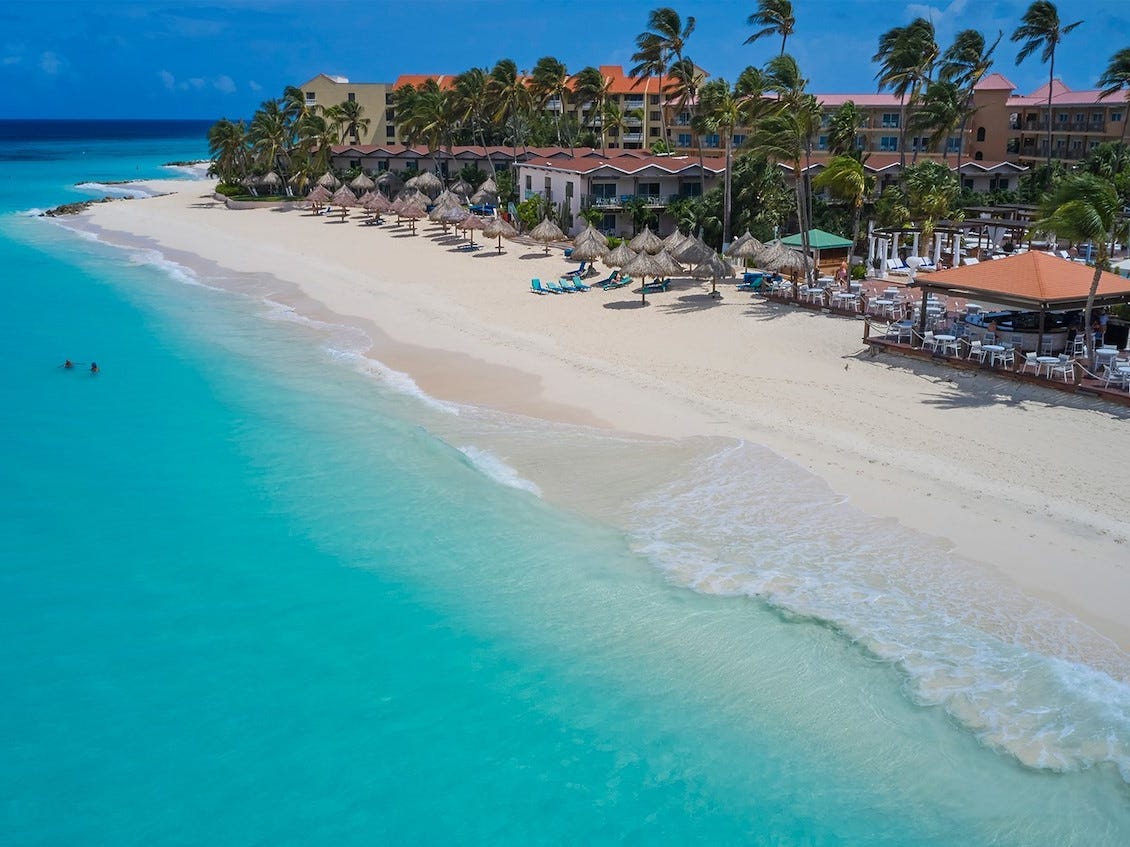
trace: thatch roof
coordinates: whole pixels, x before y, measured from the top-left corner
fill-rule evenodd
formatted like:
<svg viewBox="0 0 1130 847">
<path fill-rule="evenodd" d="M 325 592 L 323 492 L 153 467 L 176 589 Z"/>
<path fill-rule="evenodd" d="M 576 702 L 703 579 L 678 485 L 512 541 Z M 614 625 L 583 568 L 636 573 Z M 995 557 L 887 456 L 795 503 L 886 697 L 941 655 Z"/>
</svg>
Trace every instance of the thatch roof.
<svg viewBox="0 0 1130 847">
<path fill-rule="evenodd" d="M 318 185 L 308 194 L 306 199 L 310 202 L 320 204 L 325 203 L 330 199 L 332 195 L 329 189 L 322 185 Z"/>
<path fill-rule="evenodd" d="M 283 182 L 282 178 L 278 174 L 273 171 L 270 171 L 260 179 L 260 184 L 265 187 L 272 188 L 277 188 L 282 186 Z"/>
<path fill-rule="evenodd" d="M 627 242 L 622 242 L 612 249 L 613 250 L 601 259 L 603 263 L 611 267 L 622 267 L 632 261 L 637 256 L 636 252 L 631 249 Z"/>
<path fill-rule="evenodd" d="M 728 257 L 736 259 L 754 259 L 763 248 L 763 244 L 753 237 L 748 230 L 732 244 L 726 254 Z"/>
<path fill-rule="evenodd" d="M 688 264 L 698 264 L 708 260 L 711 256 L 715 255 L 715 251 L 702 241 L 701 237 L 696 237 L 693 239 L 688 239 L 682 248 L 675 253 L 675 258 L 679 261 Z"/>
<path fill-rule="evenodd" d="M 379 192 L 373 191 L 368 194 L 362 202 L 362 206 L 366 209 L 373 212 L 385 212 L 389 211 L 391 207 L 391 203 L 384 195 Z"/>
<path fill-rule="evenodd" d="M 642 232 L 637 235 L 630 241 L 630 248 L 637 252 L 646 252 L 650 254 L 656 254 L 665 247 L 664 242 L 653 232 L 649 228 L 645 228 Z"/>
<path fill-rule="evenodd" d="M 547 245 L 546 250 L 548 253 L 548 244 L 552 242 L 565 240 L 566 237 L 559 227 L 547 217 L 529 233 L 530 237 L 537 241 Z"/>
<path fill-rule="evenodd" d="M 640 252 L 630 261 L 623 266 L 622 271 L 635 276 L 648 277 L 663 277 L 682 272 L 682 269 L 666 250 L 661 249 L 655 253 Z"/>
<path fill-rule="evenodd" d="M 682 247 L 689 241 L 694 240 L 689 236 L 685 235 L 677 229 L 663 240 L 665 247 L 673 256 L 677 255 Z"/>
<path fill-rule="evenodd" d="M 732 277 L 736 275 L 732 264 L 722 257 L 714 254 L 705 261 L 697 265 L 691 272 L 692 276 L 699 279 L 714 279 Z"/>
<path fill-rule="evenodd" d="M 414 187 L 431 197 L 435 197 L 439 194 L 443 187 L 441 180 L 433 173 L 429 171 L 425 171 L 408 180 L 406 185 Z"/>
<path fill-rule="evenodd" d="M 481 216 L 468 212 L 458 225 L 459 228 L 466 230 L 478 229 L 479 230 L 485 230 L 487 223 Z"/>
<path fill-rule="evenodd" d="M 358 202 L 357 198 L 348 186 L 341 186 L 332 196 L 329 202 L 334 205 L 338 205 L 344 207 L 357 206 Z"/>
<path fill-rule="evenodd" d="M 449 186 L 449 190 L 454 193 L 459 195 L 466 196 L 472 191 L 473 187 L 461 177 L 459 177 Z"/>
<path fill-rule="evenodd" d="M 508 222 L 501 218 L 493 218 L 485 223 L 483 230 L 485 236 L 493 238 L 500 237 L 512 238 L 517 234 L 516 231 Z"/>
<path fill-rule="evenodd" d="M 372 190 L 375 186 L 375 182 L 369 177 L 362 173 L 349 182 L 349 186 L 355 191 L 363 192 Z"/>
<path fill-rule="evenodd" d="M 399 176 L 394 172 L 390 171 L 384 171 L 379 173 L 375 180 L 376 185 L 382 187 L 387 188 L 391 191 L 396 191 L 403 186 L 403 182 Z"/>
<path fill-rule="evenodd" d="M 327 188 L 332 191 L 341 186 L 341 182 L 337 178 L 332 172 L 327 171 L 317 180 L 317 184 Z"/>
<path fill-rule="evenodd" d="M 432 220 L 438 220 L 446 224 L 458 224 L 464 221 L 468 217 L 469 212 L 460 206 L 450 205 L 442 207 L 440 216 L 436 218 L 429 215 Z"/>
<path fill-rule="evenodd" d="M 579 261 L 591 261 L 606 256 L 610 251 L 606 240 L 600 241 L 591 238 L 574 240 L 575 245 L 572 249 L 570 256 L 571 259 Z"/>
</svg>

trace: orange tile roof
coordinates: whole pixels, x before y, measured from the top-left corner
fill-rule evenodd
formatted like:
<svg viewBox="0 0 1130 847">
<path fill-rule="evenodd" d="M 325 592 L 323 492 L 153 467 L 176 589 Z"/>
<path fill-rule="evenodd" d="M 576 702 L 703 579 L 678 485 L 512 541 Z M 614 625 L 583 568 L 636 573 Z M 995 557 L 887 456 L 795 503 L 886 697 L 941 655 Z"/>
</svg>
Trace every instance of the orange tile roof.
<svg viewBox="0 0 1130 847">
<path fill-rule="evenodd" d="M 991 301 L 994 294 L 1009 300 L 1031 301 L 1033 307 L 1043 304 L 1052 306 L 1086 300 L 1094 275 L 1092 267 L 1038 251 L 1030 251 L 1000 259 L 934 272 L 918 279 L 923 287 L 936 287 L 976 292 L 978 296 Z M 1130 301 L 1130 280 L 1105 271 L 1101 277 L 1097 294 L 1099 298 L 1116 298 L 1123 295 Z"/>
<path fill-rule="evenodd" d="M 428 80 L 435 80 L 441 90 L 451 89 L 454 85 L 455 75 L 445 74 L 401 74 L 393 84 L 393 91 L 410 84 L 417 88 Z"/>
<path fill-rule="evenodd" d="M 609 92 L 615 94 L 658 94 L 663 93 L 664 89 L 675 82 L 674 78 L 653 76 L 640 78 L 636 78 L 626 75 L 621 65 L 602 65 L 597 69 L 610 83 Z"/>
</svg>

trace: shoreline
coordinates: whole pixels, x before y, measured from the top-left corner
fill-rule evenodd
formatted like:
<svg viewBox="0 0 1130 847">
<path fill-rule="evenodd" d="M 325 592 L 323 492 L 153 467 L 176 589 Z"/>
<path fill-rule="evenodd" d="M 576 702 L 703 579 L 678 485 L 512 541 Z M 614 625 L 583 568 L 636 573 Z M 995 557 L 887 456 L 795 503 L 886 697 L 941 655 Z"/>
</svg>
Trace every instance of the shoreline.
<svg viewBox="0 0 1130 847">
<path fill-rule="evenodd" d="M 706 286 L 672 290 L 638 309 L 635 295 L 615 291 L 540 297 L 528 293 L 530 276 L 554 277 L 567 266 L 560 253 L 507 242 L 505 254 L 451 252 L 453 244 L 437 244 L 426 234 L 409 238 L 392 228 L 336 224 L 295 211 L 229 210 L 199 194 L 210 182 L 148 182 L 172 193 L 129 204 L 104 204 L 83 212 L 74 223 L 169 255 L 194 256 L 235 273 L 267 274 L 295 287 L 277 298 L 307 317 L 342 318 L 374 339 L 370 356 L 412 378 L 422 391 L 436 398 L 561 422 L 662 438 L 722 436 L 758 443 L 818 476 L 863 512 L 924 532 L 1038 598 L 1072 614 L 1128 651 L 1130 627 L 1122 621 L 1130 591 L 1126 554 L 1129 532 L 1115 470 L 1126 456 L 1126 415 L 1086 400 L 1065 404 L 1035 388 L 947 372 L 943 366 L 868 358 L 861 341 L 862 323 L 773 306 L 721 286 L 722 301 L 709 301 Z M 1083 455 L 1066 448 L 1087 432 L 1094 448 Z"/>
</svg>

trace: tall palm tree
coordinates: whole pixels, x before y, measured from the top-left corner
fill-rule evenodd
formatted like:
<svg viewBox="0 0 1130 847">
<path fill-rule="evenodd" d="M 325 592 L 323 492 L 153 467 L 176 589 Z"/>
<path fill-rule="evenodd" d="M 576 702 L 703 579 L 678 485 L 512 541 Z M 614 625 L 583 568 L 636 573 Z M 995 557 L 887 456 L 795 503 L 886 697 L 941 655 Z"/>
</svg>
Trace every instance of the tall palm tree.
<svg viewBox="0 0 1130 847">
<path fill-rule="evenodd" d="M 450 150 L 455 123 L 452 105 L 453 100 L 448 91 L 441 89 L 434 78 L 428 78 L 417 90 L 410 120 L 417 135 L 426 144 L 433 162 L 433 172 L 438 170 L 437 152 L 445 145 Z"/>
<path fill-rule="evenodd" d="M 938 80 L 931 84 L 926 91 L 920 107 L 912 114 L 908 123 L 911 130 L 915 132 L 924 131 L 929 133 L 928 144 L 932 150 L 941 145 L 943 162 L 948 160 L 948 140 L 952 134 L 965 124 L 970 112 L 971 105 L 964 92 L 956 83 L 946 80 Z"/>
<path fill-rule="evenodd" d="M 283 179 L 287 178 L 283 159 L 288 149 L 290 132 L 285 115 L 276 100 L 268 100 L 263 102 L 252 119 L 248 132 L 255 167 L 262 172 L 278 169 L 283 171 Z"/>
<path fill-rule="evenodd" d="M 563 146 L 562 125 L 565 112 L 569 78 L 566 66 L 554 57 L 546 56 L 537 61 L 532 72 L 529 86 L 532 98 L 539 108 L 545 109 L 550 101 L 556 99 L 558 103 L 558 108 L 555 113 L 556 133 L 558 146 Z"/>
<path fill-rule="evenodd" d="M 688 126 L 692 130 L 699 156 L 701 177 L 700 196 L 705 194 L 705 178 L 704 159 L 699 129 L 702 123 L 695 120 L 699 112 L 699 93 L 705 81 L 705 73 L 695 65 L 689 57 L 684 57 L 673 64 L 670 70 L 670 79 L 664 95 L 673 101 L 678 114 L 687 114 L 691 117 Z"/>
<path fill-rule="evenodd" d="M 1090 241 L 1097 245 L 1094 274 L 1085 307 L 1084 327 L 1088 360 L 1094 362 L 1094 338 L 1090 331 L 1094 301 L 1103 270 L 1109 258 L 1107 244 L 1121 211 L 1121 204 L 1115 190 L 1108 182 L 1091 174 L 1075 174 L 1062 181 L 1054 193 L 1046 197 L 1041 206 L 1041 217 L 1032 225 L 1043 230 L 1054 232 L 1076 242 Z"/>
<path fill-rule="evenodd" d="M 867 120 L 867 113 L 858 107 L 853 101 L 849 100 L 841 105 L 831 116 L 828 125 L 828 148 L 830 157 L 857 152 L 856 138 L 859 129 L 864 126 Z"/>
<path fill-rule="evenodd" d="M 700 90 L 700 111 L 703 127 L 720 135 L 724 142 L 726 168 L 724 173 L 722 242 L 724 247 L 730 242 L 732 231 L 732 196 L 733 140 L 735 129 L 740 126 L 750 126 L 755 123 L 758 110 L 766 101 L 762 97 L 762 91 L 754 91 L 750 88 L 762 80 L 758 74 L 744 75 L 743 87 L 732 86 L 724 79 L 716 79 L 705 83 Z"/>
<path fill-rule="evenodd" d="M 297 151 L 300 159 L 304 162 L 311 175 L 318 176 L 327 172 L 330 168 L 332 148 L 338 137 L 336 125 L 324 116 L 310 111 L 302 118 L 297 127 Z"/>
<path fill-rule="evenodd" d="M 977 84 L 987 75 L 993 64 L 992 57 L 1004 34 L 1000 30 L 994 43 L 986 49 L 984 36 L 977 30 L 968 29 L 960 32 L 955 36 L 954 41 L 941 57 L 938 79 L 956 84 L 960 89 L 965 106 L 959 132 L 958 157 L 958 174 L 963 163 L 966 128 L 968 120 L 976 111 L 974 96 Z"/>
<path fill-rule="evenodd" d="M 813 187 L 817 189 L 827 189 L 833 196 L 850 204 L 852 209 L 851 237 L 854 249 L 858 244 L 861 224 L 861 214 L 864 201 L 874 189 L 875 181 L 874 177 L 866 173 L 861 162 L 852 155 L 842 154 L 830 159 L 823 171 L 812 180 Z"/>
<path fill-rule="evenodd" d="M 622 109 L 619 104 L 611 100 L 607 100 L 604 105 L 604 110 L 602 116 L 602 130 L 616 130 L 616 136 L 621 137 L 628 128 L 630 119 L 642 119 L 642 110 L 637 108 L 627 109 Z"/>
<path fill-rule="evenodd" d="M 579 112 L 587 106 L 589 114 L 588 123 L 594 126 L 599 120 L 602 151 L 607 153 L 607 139 L 606 128 L 603 123 L 603 115 L 610 98 L 611 79 L 604 77 L 597 68 L 590 66 L 583 69 L 572 78 L 572 91 Z M 583 115 L 579 115 L 583 122 Z"/>
<path fill-rule="evenodd" d="M 662 7 L 649 12 L 648 29 L 636 37 L 637 52 L 630 57 L 635 64 L 629 74 L 636 79 L 632 86 L 638 86 L 646 78 L 653 75 L 658 77 L 661 90 L 670 65 L 683 61 L 686 41 L 694 31 L 696 24 L 694 16 L 688 16 L 684 23 L 677 11 L 669 7 Z M 666 122 L 666 103 L 660 102 L 661 137 L 665 145 L 669 143 Z M 660 95 L 662 101 L 662 89 Z"/>
<path fill-rule="evenodd" d="M 419 123 L 415 118 L 416 105 L 418 97 L 417 87 L 409 83 L 396 88 L 393 92 L 393 107 L 396 118 L 397 131 L 405 144 L 411 146 L 419 142 Z"/>
<path fill-rule="evenodd" d="M 748 25 L 762 28 L 745 40 L 744 44 L 750 44 L 764 37 L 774 35 L 781 35 L 781 46 L 780 55 L 784 55 L 787 39 L 794 31 L 796 20 L 790 0 L 758 0 L 757 11 L 750 15 L 747 21 Z"/>
<path fill-rule="evenodd" d="M 1022 24 L 1011 34 L 1011 42 L 1024 42 L 1017 55 L 1016 64 L 1022 63 L 1027 57 L 1040 50 L 1041 62 L 1049 64 L 1049 72 L 1047 98 L 1047 163 L 1050 169 L 1052 154 L 1052 115 L 1051 106 L 1053 93 L 1054 69 L 1056 48 L 1063 38 L 1081 24 L 1082 20 L 1064 26 L 1060 21 L 1056 5 L 1048 0 L 1033 0 L 1022 18 Z"/>
<path fill-rule="evenodd" d="M 223 117 L 211 127 L 208 134 L 209 150 L 212 160 L 210 169 L 223 183 L 234 183 L 246 175 L 248 159 L 247 152 L 247 133 L 242 122 L 236 123 Z"/>
<path fill-rule="evenodd" d="M 295 86 L 286 86 L 280 104 L 290 129 L 290 141 L 292 145 L 297 142 L 297 134 L 298 126 L 306 115 L 316 110 L 316 106 L 312 107 L 307 105 L 305 93 L 299 88 Z"/>
<path fill-rule="evenodd" d="M 881 66 L 877 76 L 879 90 L 889 89 L 900 98 L 900 125 L 899 130 L 900 174 L 905 168 L 905 137 L 907 126 L 906 113 L 908 103 L 912 106 L 916 103 L 925 83 L 930 79 L 935 61 L 938 55 L 938 49 L 934 36 L 934 25 L 920 16 L 905 27 L 896 27 L 880 36 L 879 47 L 872 60 Z"/>
<path fill-rule="evenodd" d="M 528 126 L 528 119 L 533 103 L 532 95 L 524 77 L 519 74 L 516 64 L 511 59 L 504 59 L 497 62 L 491 71 L 488 83 L 488 90 L 492 106 L 492 120 L 498 123 L 509 124 L 512 134 L 514 167 L 517 163 L 517 148 L 523 136 L 523 128 Z"/>
<path fill-rule="evenodd" d="M 1099 79 L 1098 84 L 1102 90 L 1099 96 L 1100 100 L 1108 98 L 1122 90 L 1126 90 L 1125 99 L 1130 107 L 1130 48 L 1123 48 L 1112 56 L 1103 74 Z M 1120 142 L 1124 144 L 1126 137 L 1127 117 L 1124 110 Z"/>
<path fill-rule="evenodd" d="M 345 143 L 349 138 L 355 144 L 360 143 L 360 136 L 367 132 L 371 123 L 371 119 L 365 116 L 362 104 L 355 100 L 346 100 L 338 105 L 335 116 L 339 129 L 341 143 Z"/>
<path fill-rule="evenodd" d="M 461 74 L 455 79 L 452 100 L 452 107 L 454 118 L 468 128 L 473 139 L 477 134 L 480 142 L 483 146 L 492 178 L 496 175 L 493 160 L 487 150 L 486 127 L 489 123 L 488 110 L 488 100 L 489 96 L 488 85 L 489 78 L 487 70 L 480 68 L 471 68 Z"/>
</svg>

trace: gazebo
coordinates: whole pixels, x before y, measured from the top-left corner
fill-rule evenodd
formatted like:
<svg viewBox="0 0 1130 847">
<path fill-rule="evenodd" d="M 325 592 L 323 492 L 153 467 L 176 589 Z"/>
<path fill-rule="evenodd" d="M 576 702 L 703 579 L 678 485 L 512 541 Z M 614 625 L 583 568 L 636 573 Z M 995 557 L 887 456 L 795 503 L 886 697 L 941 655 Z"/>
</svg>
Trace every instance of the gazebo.
<svg viewBox="0 0 1130 847">
<path fill-rule="evenodd" d="M 851 240 L 819 229 L 809 229 L 808 234 L 808 246 L 813 252 L 816 266 L 820 269 L 837 266 L 842 262 L 849 261 L 852 244 Z M 798 233 L 780 239 L 780 243 L 788 247 L 799 250 L 803 248 L 802 235 Z"/>
<path fill-rule="evenodd" d="M 1043 340 L 1047 312 L 1081 310 L 1085 308 L 1094 275 L 1094 268 L 1040 251 L 1030 251 L 1000 259 L 945 270 L 918 277 L 913 285 L 923 291 L 919 335 L 925 333 L 926 300 L 930 293 L 969 300 L 977 300 L 1039 314 L 1039 343 Z M 1109 272 L 1102 272 L 1093 305 L 1097 308 L 1130 303 L 1130 280 Z"/>
</svg>

